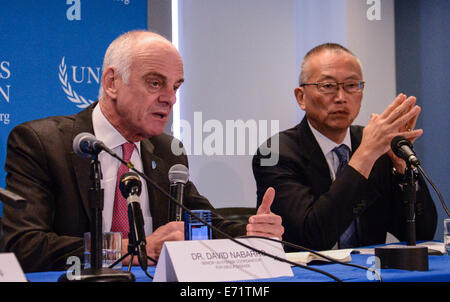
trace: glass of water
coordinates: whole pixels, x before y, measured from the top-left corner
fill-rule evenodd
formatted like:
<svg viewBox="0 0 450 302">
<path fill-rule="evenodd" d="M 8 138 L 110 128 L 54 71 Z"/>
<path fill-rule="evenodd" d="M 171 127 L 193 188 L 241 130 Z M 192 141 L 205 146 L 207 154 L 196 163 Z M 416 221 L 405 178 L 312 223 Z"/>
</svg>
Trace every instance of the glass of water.
<svg viewBox="0 0 450 302">
<path fill-rule="evenodd" d="M 104 232 L 103 235 L 102 261 L 102 267 L 108 267 L 121 258 L 122 246 L 122 240 L 120 232 Z M 91 260 L 91 232 L 84 233 L 84 268 L 90 268 Z M 115 269 L 122 269 L 122 263 L 120 262 L 113 267 Z"/>
<path fill-rule="evenodd" d="M 446 218 L 445 220 L 444 218 L 444 240 L 445 252 L 448 256 L 450 253 L 450 218 Z"/>
</svg>

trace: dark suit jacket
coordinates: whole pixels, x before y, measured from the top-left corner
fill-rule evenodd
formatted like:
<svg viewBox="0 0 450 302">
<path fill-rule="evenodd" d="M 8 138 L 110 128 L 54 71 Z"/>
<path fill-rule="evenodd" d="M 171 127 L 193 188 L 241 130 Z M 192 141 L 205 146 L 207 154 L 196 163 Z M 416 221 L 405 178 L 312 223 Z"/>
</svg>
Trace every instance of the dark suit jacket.
<svg viewBox="0 0 450 302">
<path fill-rule="evenodd" d="M 278 134 L 279 150 L 274 145 L 274 137 L 268 140 L 268 145 L 277 155 L 262 156 L 261 154 L 268 154 L 267 150 L 262 152 L 260 148 L 253 159 L 253 171 L 257 185 L 258 206 L 266 189 L 271 185 L 277 191 L 271 210 L 281 216 L 285 227 L 284 240 L 303 246 L 319 250 L 331 249 L 339 237 L 357 216 L 359 220 L 357 232 L 360 246 L 385 243 L 386 233 L 390 232 L 400 240 L 406 240 L 406 207 L 402 202 L 401 191 L 396 178 L 392 173 L 392 162 L 387 155 L 381 156 L 375 163 L 368 180 L 350 166 L 347 166 L 341 176 L 332 183 L 327 162 L 305 119 L 295 127 Z M 417 193 L 416 218 L 417 240 L 433 239 L 437 220 L 436 208 L 423 181 L 419 179 L 420 189 Z M 359 126 L 350 126 L 352 151 L 357 149 L 361 141 L 363 128 Z M 274 166 L 260 166 L 261 158 L 279 156 L 278 163 Z"/>
<path fill-rule="evenodd" d="M 7 174 L 6 181 L 8 189 L 21 195 L 27 200 L 26 210 L 17 210 L 4 205 L 3 222 L 6 250 L 15 253 L 25 272 L 66 269 L 67 257 L 74 255 L 81 258 L 83 254 L 83 233 L 90 231 L 91 218 L 88 199 L 90 159 L 81 158 L 73 152 L 72 143 L 73 139 L 78 133 L 85 132 L 93 133 L 92 112 L 95 104 L 75 115 L 52 117 L 25 123 L 16 127 L 11 131 L 8 141 L 8 149 L 5 167 Z M 177 162 L 189 166 L 186 155 L 175 156 L 171 151 L 172 136 L 164 134 L 141 141 L 141 150 L 144 172 L 163 189 L 169 190 L 168 169 Z M 168 222 L 168 198 L 148 184 L 150 209 L 153 220 L 153 230 Z M 199 194 L 192 182 L 188 182 L 184 191 L 184 204 L 191 209 L 213 209 L 208 200 Z M 213 224 L 232 236 L 245 235 L 245 225 L 233 223 L 214 215 Z M 152 161 L 156 161 L 156 169 L 152 169 Z"/>
</svg>

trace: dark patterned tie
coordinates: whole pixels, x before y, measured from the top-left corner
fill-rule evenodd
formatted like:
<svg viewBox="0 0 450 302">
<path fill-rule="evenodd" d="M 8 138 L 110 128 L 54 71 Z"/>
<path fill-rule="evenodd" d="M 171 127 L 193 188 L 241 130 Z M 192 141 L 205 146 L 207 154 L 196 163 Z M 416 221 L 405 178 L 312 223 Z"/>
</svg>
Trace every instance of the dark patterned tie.
<svg viewBox="0 0 450 302">
<path fill-rule="evenodd" d="M 119 188 L 119 184 L 120 178 L 123 174 L 129 171 L 129 168 L 125 164 L 121 164 L 118 170 L 115 195 L 113 212 L 111 230 L 113 232 L 119 232 L 122 234 L 122 238 L 128 238 L 129 226 L 127 208 L 127 200 L 123 197 Z M 123 161 L 129 162 L 133 153 L 135 146 L 133 143 L 127 142 L 122 145 L 123 155 Z"/>
<path fill-rule="evenodd" d="M 339 242 L 339 247 L 340 249 L 344 248 L 348 248 L 355 247 L 359 244 L 357 243 L 356 230 L 356 225 L 354 220 L 350 225 L 340 237 Z M 350 150 L 346 145 L 342 144 L 339 146 L 334 148 L 332 151 L 335 152 L 339 159 L 339 165 L 336 172 L 336 178 L 338 178 L 342 173 L 344 169 L 347 165 L 349 160 L 349 156 Z"/>
<path fill-rule="evenodd" d="M 339 159 L 339 165 L 336 172 L 336 178 L 341 175 L 344 169 L 347 165 L 349 160 L 349 149 L 346 145 L 342 144 L 337 147 L 336 147 L 331 151 L 335 152 Z"/>
</svg>

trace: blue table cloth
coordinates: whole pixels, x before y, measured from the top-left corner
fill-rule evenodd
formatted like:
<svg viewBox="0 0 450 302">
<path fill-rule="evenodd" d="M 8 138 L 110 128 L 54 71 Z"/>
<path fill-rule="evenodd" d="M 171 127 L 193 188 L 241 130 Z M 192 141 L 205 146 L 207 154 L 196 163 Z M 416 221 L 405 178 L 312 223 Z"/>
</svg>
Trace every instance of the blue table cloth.
<svg viewBox="0 0 450 302">
<path fill-rule="evenodd" d="M 379 270 L 383 282 L 446 282 L 450 281 L 450 256 L 445 255 L 441 256 L 429 255 L 429 271 L 411 271 L 395 269 L 383 269 Z M 327 272 L 335 276 L 344 282 L 379 282 L 374 274 L 365 270 L 340 264 L 335 264 L 328 263 L 312 265 L 310 266 Z M 334 282 L 335 280 L 322 274 L 298 267 L 292 267 L 294 277 L 282 277 L 266 279 L 252 280 L 244 280 L 250 282 L 254 281 L 261 282 Z M 31 282 L 56 282 L 61 275 L 65 273 L 61 271 L 48 272 L 30 273 L 26 274 L 27 279 Z M 374 255 L 368 255 L 352 254 L 352 263 L 364 266 L 375 268 Z M 131 271 L 135 276 L 137 282 L 151 282 L 152 280 L 142 271 L 140 267 L 133 267 Z M 155 266 L 149 267 L 148 273 L 153 276 L 155 272 Z"/>
</svg>

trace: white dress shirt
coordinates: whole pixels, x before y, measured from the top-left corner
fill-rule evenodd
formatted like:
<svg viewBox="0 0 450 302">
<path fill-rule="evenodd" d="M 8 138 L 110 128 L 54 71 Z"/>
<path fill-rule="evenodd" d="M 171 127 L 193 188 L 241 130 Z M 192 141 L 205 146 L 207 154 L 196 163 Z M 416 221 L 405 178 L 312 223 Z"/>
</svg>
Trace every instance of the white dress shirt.
<svg viewBox="0 0 450 302">
<path fill-rule="evenodd" d="M 104 190 L 104 208 L 102 213 L 103 219 L 103 232 L 110 231 L 111 228 L 115 194 L 118 169 L 121 163 L 116 159 L 105 152 L 101 152 L 98 157 L 101 167 L 102 175 L 101 186 Z M 93 110 L 92 118 L 94 133 L 97 139 L 101 140 L 104 144 L 119 156 L 122 157 L 123 153 L 121 145 L 128 142 L 110 123 L 103 114 L 99 104 Z M 145 180 L 141 178 L 142 186 L 142 191 L 140 197 L 140 203 L 144 218 L 145 230 L 146 235 L 152 234 L 152 220 L 149 205 L 148 191 Z M 143 164 L 140 156 L 141 150 L 141 143 L 137 142 L 131 158 L 131 162 L 138 171 L 143 171 Z"/>
<path fill-rule="evenodd" d="M 338 144 L 333 141 L 321 133 L 312 126 L 308 120 L 308 124 L 311 130 L 323 153 L 326 159 L 330 172 L 331 180 L 334 181 L 336 177 L 336 173 L 339 165 L 339 159 L 336 153 L 331 151 L 336 147 L 344 143 L 349 149 L 351 154 L 352 147 L 351 149 L 351 144 L 350 131 L 348 127 L 345 138 L 342 143 Z"/>
</svg>

